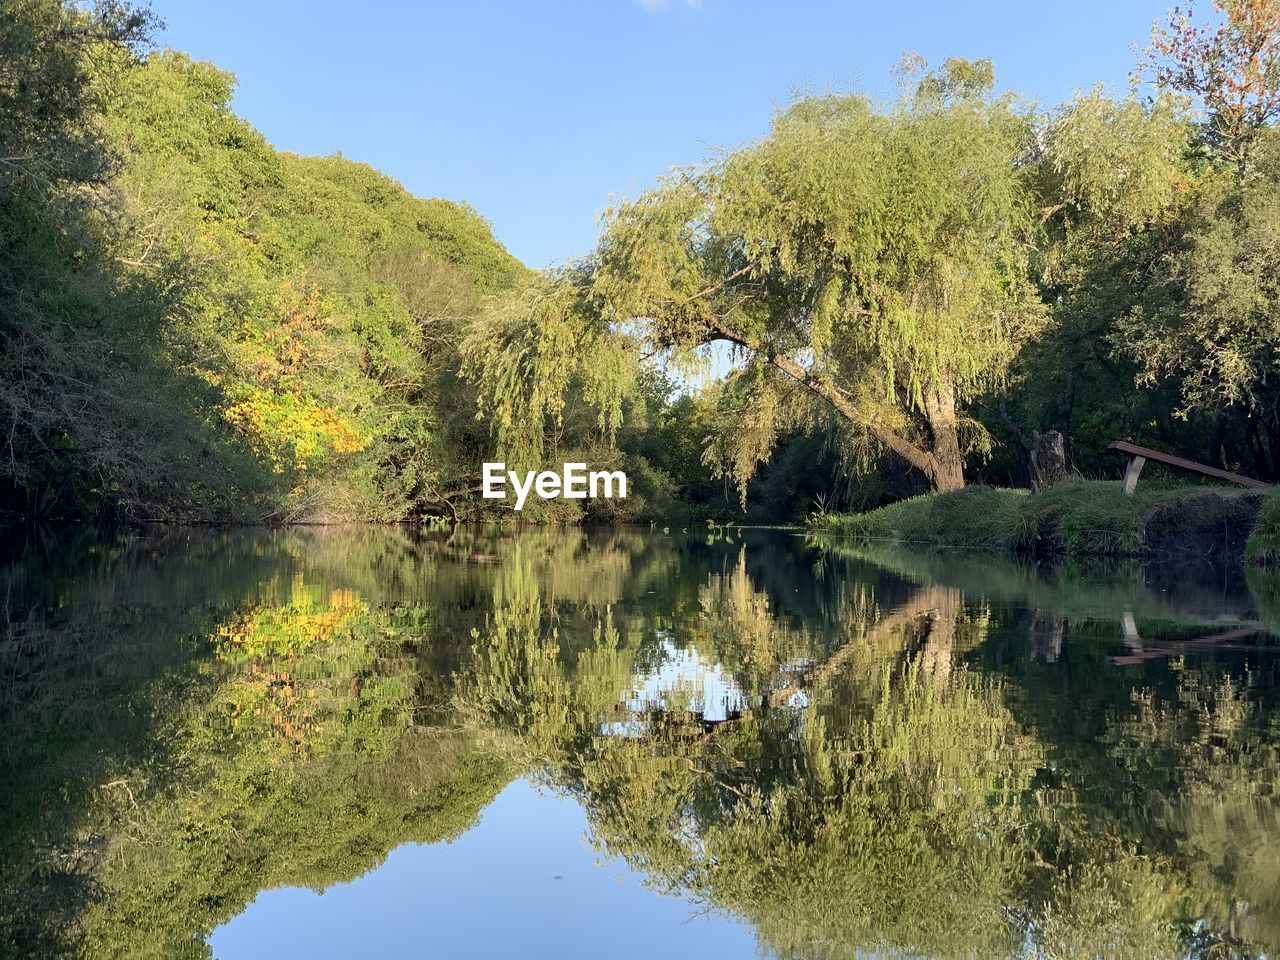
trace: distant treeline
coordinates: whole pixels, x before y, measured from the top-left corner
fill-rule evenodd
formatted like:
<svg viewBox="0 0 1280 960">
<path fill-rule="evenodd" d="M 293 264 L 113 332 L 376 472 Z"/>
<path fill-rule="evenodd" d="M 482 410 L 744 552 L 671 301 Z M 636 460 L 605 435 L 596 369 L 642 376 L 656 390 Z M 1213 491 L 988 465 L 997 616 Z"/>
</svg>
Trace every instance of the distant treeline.
<svg viewBox="0 0 1280 960">
<path fill-rule="evenodd" d="M 1156 36 L 1142 65 L 1153 95 L 1113 99 L 1096 89 L 1048 113 L 997 92 L 989 61 L 904 62 L 901 97 L 887 105 L 845 94 L 809 96 L 779 114 L 767 138 L 678 174 L 609 213 L 595 252 L 548 275 L 530 271 L 504 250 L 479 214 L 462 204 L 416 197 L 362 163 L 280 153 L 229 108 L 235 79 L 210 65 L 151 47 L 158 24 L 127 5 L 3 0 L 0 54 L 0 511 L 34 517 L 268 521 L 501 516 L 477 496 L 480 463 L 493 458 L 528 467 L 579 460 L 629 473 L 628 500 L 531 504 L 524 519 L 784 519 L 811 510 L 869 506 L 929 487 L 1027 483 L 1034 433 L 1056 428 L 1076 469 L 1096 475 L 1110 468 L 1105 442 L 1123 436 L 1266 479 L 1280 479 L 1280 91 L 1280 2 L 1223 3 L 1214 29 L 1190 30 L 1182 14 Z M 676 389 L 712 342 L 726 343 L 742 363 L 696 393 Z"/>
</svg>

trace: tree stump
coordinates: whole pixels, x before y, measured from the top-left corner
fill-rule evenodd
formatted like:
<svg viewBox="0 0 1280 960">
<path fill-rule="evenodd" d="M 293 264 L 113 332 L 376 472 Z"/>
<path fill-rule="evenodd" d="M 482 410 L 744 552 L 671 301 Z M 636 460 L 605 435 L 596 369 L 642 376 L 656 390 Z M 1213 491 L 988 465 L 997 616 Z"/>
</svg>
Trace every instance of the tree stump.
<svg viewBox="0 0 1280 960">
<path fill-rule="evenodd" d="M 1050 430 L 1043 433 L 1035 432 L 1031 453 L 1032 482 L 1034 489 L 1040 490 L 1050 486 L 1065 478 L 1068 474 L 1063 434 L 1056 430 Z"/>
</svg>

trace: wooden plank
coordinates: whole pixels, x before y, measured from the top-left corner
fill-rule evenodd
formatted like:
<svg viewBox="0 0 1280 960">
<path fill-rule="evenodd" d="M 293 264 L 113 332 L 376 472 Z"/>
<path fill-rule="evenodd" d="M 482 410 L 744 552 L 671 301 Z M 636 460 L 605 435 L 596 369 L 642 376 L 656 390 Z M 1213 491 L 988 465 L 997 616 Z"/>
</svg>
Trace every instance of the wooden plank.
<svg viewBox="0 0 1280 960">
<path fill-rule="evenodd" d="M 1196 652 L 1217 644 L 1252 636 L 1261 633 L 1259 629 L 1252 627 L 1241 627 L 1212 636 L 1166 645 L 1147 648 L 1130 654 L 1107 657 L 1107 663 L 1114 665 L 1132 665 L 1159 658 Z"/>
<path fill-rule="evenodd" d="M 1260 489 L 1272 489 L 1271 484 L 1161 452 L 1124 441 L 1116 441 L 1108 445 L 1108 449 L 1159 462 L 1190 471 L 1199 473 L 1248 487 Z"/>
</svg>

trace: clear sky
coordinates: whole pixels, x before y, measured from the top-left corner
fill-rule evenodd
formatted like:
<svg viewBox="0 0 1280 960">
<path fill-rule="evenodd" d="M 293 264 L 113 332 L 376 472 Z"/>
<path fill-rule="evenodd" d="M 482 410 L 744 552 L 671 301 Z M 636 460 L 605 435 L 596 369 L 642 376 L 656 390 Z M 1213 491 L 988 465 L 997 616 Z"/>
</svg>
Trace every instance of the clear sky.
<svg viewBox="0 0 1280 960">
<path fill-rule="evenodd" d="M 909 49 L 937 62 L 947 56 L 994 57 L 1000 84 L 1051 104 L 1099 81 L 1122 88 L 1134 61 L 1133 45 L 1146 43 L 1151 24 L 1173 0 L 773 0 L 546 0 L 535 2 L 372 0 L 153 0 L 151 7 L 168 25 L 160 41 L 231 70 L 240 78 L 235 108 L 281 149 L 310 154 L 343 153 L 392 175 L 415 194 L 465 200 L 487 217 L 508 249 L 533 267 L 545 266 L 590 251 L 597 233 L 596 218 L 614 195 L 633 195 L 662 171 L 757 137 L 796 88 L 888 91 L 891 66 Z"/>
</svg>

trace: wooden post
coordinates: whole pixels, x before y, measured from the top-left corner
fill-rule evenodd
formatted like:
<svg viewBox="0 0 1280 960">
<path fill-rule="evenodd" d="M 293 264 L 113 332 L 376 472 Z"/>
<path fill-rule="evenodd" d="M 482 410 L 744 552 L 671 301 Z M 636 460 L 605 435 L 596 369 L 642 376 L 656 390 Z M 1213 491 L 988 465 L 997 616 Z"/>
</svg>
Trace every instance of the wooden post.
<svg viewBox="0 0 1280 960">
<path fill-rule="evenodd" d="M 1125 609 L 1122 614 L 1121 625 L 1122 637 L 1126 645 L 1132 649 L 1142 650 L 1142 641 L 1136 624 L 1136 620 L 1131 609 Z"/>
<path fill-rule="evenodd" d="M 1135 492 L 1141 470 L 1147 459 L 1142 456 L 1133 456 L 1130 460 L 1126 468 L 1124 478 L 1124 493 L 1129 496 L 1133 496 Z"/>
</svg>

